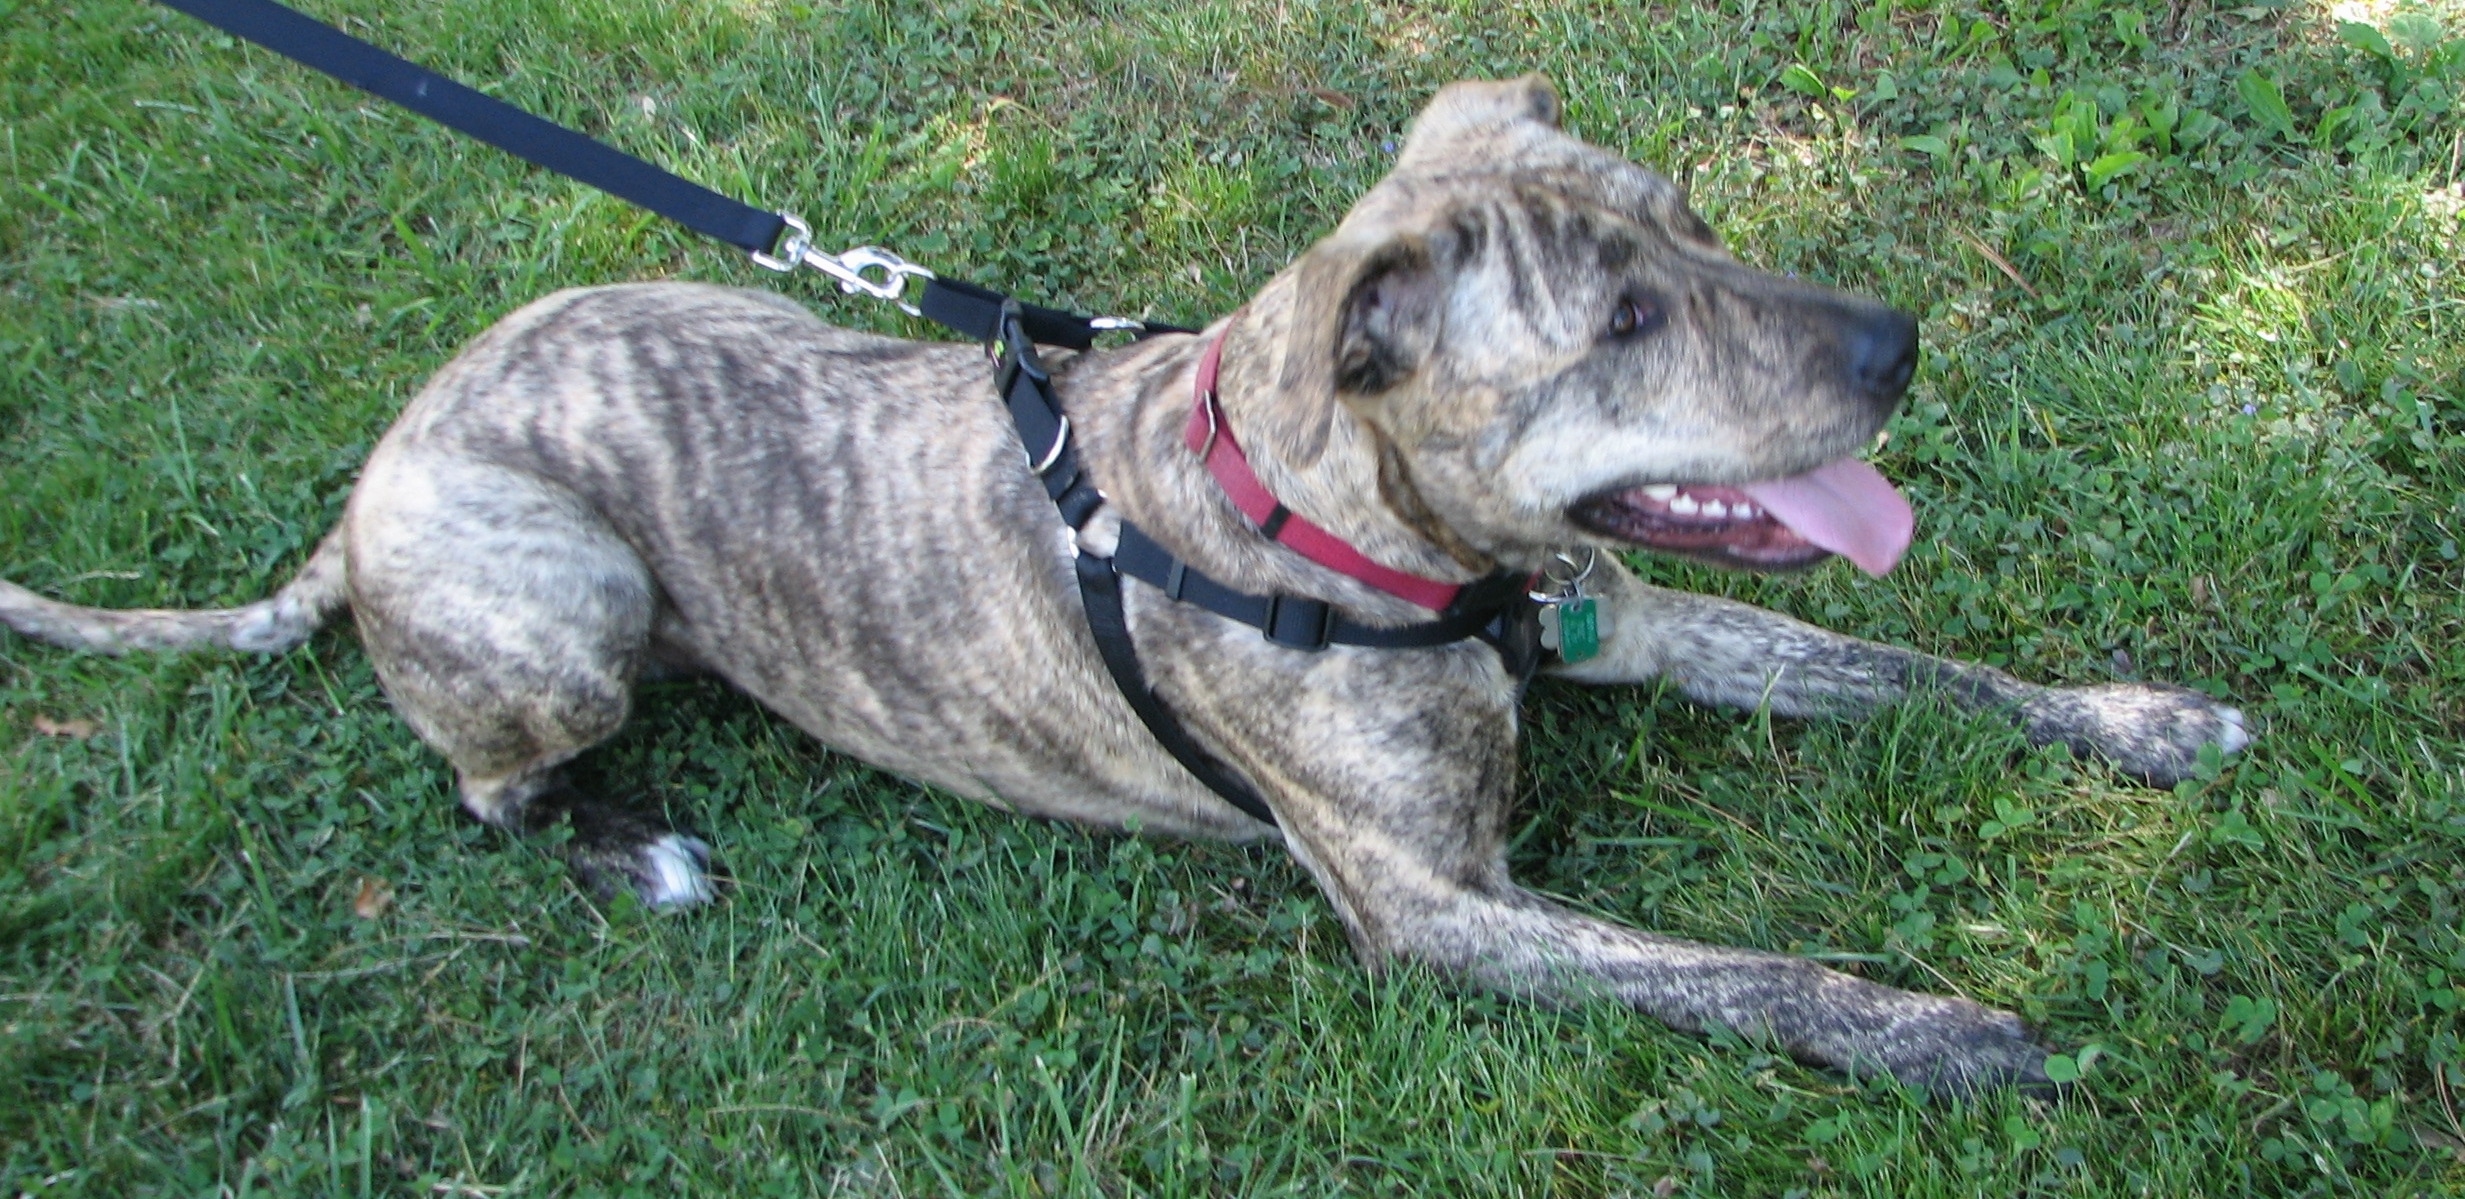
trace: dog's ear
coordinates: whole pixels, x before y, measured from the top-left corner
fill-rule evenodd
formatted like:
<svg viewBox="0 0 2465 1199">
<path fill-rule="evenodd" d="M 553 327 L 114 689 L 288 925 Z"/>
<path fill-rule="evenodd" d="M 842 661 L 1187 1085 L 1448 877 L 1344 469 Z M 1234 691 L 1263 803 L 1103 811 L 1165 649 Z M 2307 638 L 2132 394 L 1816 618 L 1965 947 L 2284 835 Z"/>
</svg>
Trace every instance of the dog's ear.
<svg viewBox="0 0 2465 1199">
<path fill-rule="evenodd" d="M 1536 73 L 1505 81 L 1463 81 L 1445 86 L 1413 122 L 1398 167 L 1417 165 L 1458 166 L 1471 165 L 1456 160 L 1467 138 L 1507 135 L 1520 123 L 1551 131 L 1558 130 L 1564 109 L 1557 90 L 1547 78 Z"/>
<path fill-rule="evenodd" d="M 1281 359 L 1279 389 L 1286 398 L 1282 426 L 1283 448 L 1298 464 L 1314 460 L 1324 449 L 1337 403 L 1342 402 L 1366 416 L 1373 415 L 1379 398 L 1409 378 L 1427 359 L 1435 345 L 1444 287 L 1426 239 L 1413 234 L 1369 242 L 1340 234 L 1316 245 L 1297 266 L 1294 304 Z"/>
<path fill-rule="evenodd" d="M 1336 396 L 1349 400 L 1367 400 L 1390 390 L 1414 372 L 1432 349 L 1439 315 L 1440 289 L 1428 245 L 1418 237 L 1389 241 L 1359 261 L 1332 322 L 1332 377 Z"/>
</svg>

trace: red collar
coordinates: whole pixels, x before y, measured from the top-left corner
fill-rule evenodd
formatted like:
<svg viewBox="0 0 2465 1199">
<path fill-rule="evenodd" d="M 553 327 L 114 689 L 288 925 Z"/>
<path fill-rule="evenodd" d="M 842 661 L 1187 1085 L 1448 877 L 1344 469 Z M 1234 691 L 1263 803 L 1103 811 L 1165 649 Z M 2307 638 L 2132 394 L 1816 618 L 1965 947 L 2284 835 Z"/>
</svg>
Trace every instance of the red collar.
<svg viewBox="0 0 2465 1199">
<path fill-rule="evenodd" d="M 1225 336 L 1220 333 L 1206 348 L 1196 369 L 1193 411 L 1185 430 L 1185 444 L 1198 455 L 1236 508 L 1267 536 L 1318 564 L 1434 611 L 1446 611 L 1463 587 L 1394 569 L 1372 561 L 1351 545 L 1286 508 L 1259 480 L 1222 415 L 1215 388 Z"/>
</svg>

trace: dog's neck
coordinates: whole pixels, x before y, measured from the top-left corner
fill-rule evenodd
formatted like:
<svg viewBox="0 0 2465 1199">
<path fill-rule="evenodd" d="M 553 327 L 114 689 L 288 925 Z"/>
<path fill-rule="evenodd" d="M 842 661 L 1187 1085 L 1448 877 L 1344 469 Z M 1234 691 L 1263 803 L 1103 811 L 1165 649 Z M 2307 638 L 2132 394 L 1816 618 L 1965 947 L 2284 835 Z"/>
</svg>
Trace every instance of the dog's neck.
<svg viewBox="0 0 2465 1199">
<path fill-rule="evenodd" d="M 1288 306 L 1274 304 L 1272 289 L 1207 335 L 1224 338 L 1216 389 L 1225 421 L 1235 432 L 1260 482 L 1286 507 L 1344 541 L 1381 566 L 1448 582 L 1467 582 L 1495 569 L 1495 563 L 1464 542 L 1424 504 L 1400 453 L 1367 422 L 1332 396 L 1315 401 L 1293 395 L 1285 385 Z"/>
</svg>

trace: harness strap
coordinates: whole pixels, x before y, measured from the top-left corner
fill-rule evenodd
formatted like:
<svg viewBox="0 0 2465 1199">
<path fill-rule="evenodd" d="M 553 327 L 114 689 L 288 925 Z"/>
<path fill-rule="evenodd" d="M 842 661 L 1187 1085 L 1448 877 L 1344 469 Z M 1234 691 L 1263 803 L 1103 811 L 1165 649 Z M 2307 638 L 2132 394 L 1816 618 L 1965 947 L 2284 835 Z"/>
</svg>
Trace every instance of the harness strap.
<svg viewBox="0 0 2465 1199">
<path fill-rule="evenodd" d="M 1397 626 L 1377 626 L 1356 622 L 1325 601 L 1281 594 L 1264 596 L 1238 591 L 1181 562 L 1140 530 L 1125 522 L 1114 559 L 1119 572 L 1157 587 L 1171 599 L 1192 604 L 1229 619 L 1261 629 L 1268 641 L 1290 648 L 1315 651 L 1332 644 L 1376 648 L 1424 648 L 1448 644 L 1478 635 L 1525 589 L 1526 581 L 1513 576 L 1495 576 L 1464 588 L 1456 609 L 1436 620 Z"/>
<path fill-rule="evenodd" d="M 1158 697 L 1144 675 L 1128 623 L 1115 560 L 1082 553 L 1075 560 L 1075 571 L 1091 630 L 1103 660 L 1118 689 L 1160 745 L 1206 787 L 1253 818 L 1272 827 L 1279 823 L 1272 809 L 1244 778 L 1194 740 L 1172 710 Z"/>
<path fill-rule="evenodd" d="M 1325 601 L 1283 594 L 1257 595 L 1230 588 L 1182 562 L 1131 523 L 1123 521 L 1113 557 L 1079 553 L 1074 569 L 1097 648 L 1122 695 L 1162 747 L 1206 787 L 1263 823 L 1277 824 L 1271 808 L 1246 781 L 1197 742 L 1147 681 L 1128 623 L 1120 581 L 1126 575 L 1156 587 L 1176 602 L 1186 602 L 1260 630 L 1269 641 L 1287 648 L 1315 652 L 1331 644 L 1384 648 L 1427 648 L 1477 638 L 1495 647 L 1514 678 L 1526 681 L 1537 667 L 1540 650 L 1535 608 L 1527 598 L 1528 580 L 1501 574 L 1460 587 L 1448 611 L 1437 620 L 1387 628 L 1356 622 Z M 1082 326 L 1092 344 L 1093 321 L 1052 310 L 1037 310 L 969 284 L 947 290 L 968 306 L 996 300 L 990 321 L 979 325 L 973 308 L 933 302 L 933 294 L 947 281 L 935 280 L 928 287 L 922 309 L 968 322 L 947 326 L 972 336 L 981 329 L 1000 352 L 994 385 L 1017 429 L 1029 463 L 1069 528 L 1079 530 L 1104 500 L 1080 462 L 1071 428 L 1035 346 L 1039 343 L 1070 345 Z"/>
<path fill-rule="evenodd" d="M 1091 348 L 1098 333 L 1114 328 L 1128 329 L 1141 338 L 1162 333 L 1189 333 L 1195 330 L 1154 323 L 1090 317 L 1016 301 L 1006 295 L 960 280 L 937 277 L 927 282 L 918 300 L 918 314 L 974 341 L 988 343 L 1000 340 L 1004 304 L 1016 305 L 1023 334 L 1036 345 L 1055 345 L 1081 351 Z"/>
<path fill-rule="evenodd" d="M 1036 351 L 1027 307 L 1007 297 L 999 297 L 987 340 L 1000 347 L 995 385 L 1018 430 L 1032 467 L 1068 527 L 1076 533 L 1103 503 L 1103 497 L 1081 467 L 1067 417 L 1054 394 L 1048 373 Z M 1122 696 L 1159 744 L 1196 779 L 1249 816 L 1271 826 L 1278 823 L 1271 808 L 1248 783 L 1196 741 L 1146 680 L 1129 627 L 1114 560 L 1081 552 L 1073 567 L 1098 653 Z M 952 325 L 953 330 L 974 336 L 968 327 Z M 929 303 L 921 306 L 929 316 L 936 309 Z M 1065 321 L 1087 321 L 1064 313 Z M 1124 536 L 1133 531 L 1124 521 Z"/>
</svg>

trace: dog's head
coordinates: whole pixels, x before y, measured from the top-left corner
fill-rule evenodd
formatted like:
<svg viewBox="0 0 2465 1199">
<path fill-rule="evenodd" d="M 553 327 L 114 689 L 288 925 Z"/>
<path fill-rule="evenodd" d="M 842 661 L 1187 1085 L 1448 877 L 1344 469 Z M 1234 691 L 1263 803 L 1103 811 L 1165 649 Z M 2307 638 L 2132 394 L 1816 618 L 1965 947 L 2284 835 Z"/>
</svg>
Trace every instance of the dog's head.
<svg viewBox="0 0 2465 1199">
<path fill-rule="evenodd" d="M 1522 567 L 1552 547 L 1604 538 L 1734 566 L 1773 570 L 1808 564 L 1836 551 L 1881 574 L 1909 543 L 1911 514 L 1887 482 L 1853 456 L 1871 442 L 1908 384 L 1917 356 L 1914 321 L 1884 305 L 1741 266 L 1671 181 L 1559 131 L 1560 100 L 1548 82 L 1535 76 L 1502 83 L 1461 83 L 1445 88 L 1415 122 L 1395 169 L 1288 272 L 1294 298 L 1279 365 L 1285 448 L 1304 463 L 1323 451 L 1331 426 L 1373 443 L 1390 500 L 1452 543 Z"/>
</svg>

